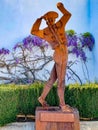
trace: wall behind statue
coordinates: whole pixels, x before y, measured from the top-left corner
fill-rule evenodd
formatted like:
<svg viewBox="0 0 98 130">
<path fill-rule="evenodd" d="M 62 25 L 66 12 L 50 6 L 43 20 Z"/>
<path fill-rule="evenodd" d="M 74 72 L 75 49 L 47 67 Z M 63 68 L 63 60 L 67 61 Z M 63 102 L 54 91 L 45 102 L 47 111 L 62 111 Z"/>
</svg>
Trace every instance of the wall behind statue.
<svg viewBox="0 0 98 130">
<path fill-rule="evenodd" d="M 67 25 L 66 29 L 72 29 L 76 31 L 78 33 L 90 32 L 94 37 L 97 43 L 96 37 L 97 39 L 98 30 L 96 30 L 97 25 L 98 13 L 98 1 L 96 0 L 92 1 L 94 0 L 71 0 L 69 1 L 65 1 L 65 6 L 67 6 L 67 8 L 72 14 L 72 16 L 70 20 Z M 81 63 L 77 65 L 77 66 L 73 68 L 77 73 L 80 77 L 82 81 L 82 82 L 86 82 L 90 81 L 93 82 L 97 79 L 98 79 L 97 73 L 96 71 L 97 69 L 98 59 L 96 55 L 98 53 L 97 48 L 96 42 L 95 44 L 92 52 L 90 52 L 87 50 L 85 51 L 88 58 L 86 65 L 86 66 Z M 71 58 L 73 58 L 72 56 Z M 87 70 L 86 68 L 87 66 Z M 76 67 L 76 71 L 75 69 Z M 85 76 L 84 74 L 85 72 Z"/>
<path fill-rule="evenodd" d="M 95 41 L 98 33 L 96 29 L 97 25 L 97 19 L 98 19 L 97 15 L 98 9 L 97 11 L 98 4 L 97 0 L 66 0 L 61 0 L 61 1 L 64 5 L 72 14 L 72 16 L 68 22 L 65 28 L 67 30 L 71 29 L 75 30 L 79 35 L 79 33 L 90 32 L 95 37 Z M 98 77 L 96 73 L 97 66 L 98 60 L 96 55 L 97 53 L 97 49 L 96 42 L 92 52 L 88 52 L 90 51 L 88 50 L 85 51 L 88 58 L 86 65 L 86 66 L 80 62 L 81 63 L 76 66 L 73 66 L 74 71 L 79 75 L 82 81 L 83 82 L 87 82 L 89 81 L 94 82 L 97 77 Z M 61 16 L 60 12 L 56 7 L 57 0 L 54 0 L 54 2 L 51 0 L 49 2 L 49 4 L 52 6 L 47 6 L 40 12 L 39 16 L 43 14 L 45 14 L 43 13 L 50 10 L 54 10 L 57 11 L 60 15 Z M 46 2 L 44 0 L 42 1 Z M 73 58 L 73 56 L 70 57 Z M 86 68 L 87 66 L 87 70 Z M 75 69 L 76 67 L 76 71 Z M 85 72 L 85 76 L 84 74 Z"/>
<path fill-rule="evenodd" d="M 1 0 L 0 7 L 0 30 L 1 28 L 0 35 L 0 44 L 1 48 L 3 47 L 8 48 L 8 49 L 13 47 L 17 42 L 19 42 L 25 37 L 30 34 L 30 30 L 34 21 L 48 11 L 52 10 L 56 11 L 61 15 L 60 11 L 57 9 L 56 5 L 58 1 L 59 0 L 51 0 L 47 1 L 45 0 L 41 0 L 41 3 L 39 0 L 35 0 L 23 1 L 24 0 L 18 1 L 18 5 L 17 2 L 17 0 L 9 0 L 11 1 L 5 0 Z M 88 58 L 87 69 L 88 67 L 89 77 L 90 81 L 98 80 L 97 68 L 98 60 L 98 56 L 97 58 L 98 52 L 98 48 L 97 44 L 98 38 L 97 40 L 98 31 L 97 27 L 98 15 L 98 0 L 60 0 L 68 10 L 72 13 L 72 17 L 71 18 L 66 26 L 66 30 L 71 29 L 75 30 L 77 33 L 90 32 L 92 33 L 95 38 L 96 43 L 95 44 L 93 51 L 93 52 L 86 51 Z M 77 68 L 77 71 L 79 75 L 83 81 L 86 81 L 83 74 L 82 65 L 80 64 L 79 66 L 75 67 L 74 68 L 74 69 Z M 87 77 L 87 73 L 86 73 L 86 77 Z M 86 70 L 84 67 L 85 71 L 86 72 Z"/>
<path fill-rule="evenodd" d="M 90 19 L 90 30 L 94 36 L 95 38 L 95 44 L 93 52 L 93 60 L 92 58 L 93 62 L 94 74 L 93 76 L 94 80 L 98 82 L 98 44 L 97 46 L 98 40 L 98 28 L 97 30 L 98 26 L 97 28 L 98 24 L 98 1 L 96 0 L 89 0 L 91 1 L 90 16 L 91 16 Z"/>
<path fill-rule="evenodd" d="M 88 57 L 88 61 L 87 65 L 89 73 L 89 77 L 90 81 L 95 82 L 93 81 L 97 81 L 98 83 L 98 76 L 97 72 L 98 68 L 98 48 L 97 44 L 98 40 L 97 35 L 98 37 L 98 31 L 97 27 L 98 23 L 98 1 L 96 0 L 89 0 L 83 1 L 85 0 L 80 0 L 77 2 L 81 1 L 81 4 L 77 3 L 74 4 L 77 4 L 78 4 L 76 8 L 76 5 L 75 5 L 76 9 L 74 9 L 74 7 L 71 8 L 73 9 L 71 9 L 74 16 L 73 16 L 75 20 L 70 21 L 74 23 L 74 24 L 75 25 L 71 24 L 71 28 L 75 29 L 76 31 L 81 33 L 82 32 L 88 32 L 92 33 L 95 39 L 95 44 L 92 52 L 88 53 L 90 52 L 86 52 Z M 75 6 L 73 4 L 72 4 L 72 6 Z M 78 15 L 80 16 L 81 17 L 78 17 Z M 82 74 L 82 72 L 79 73 Z M 80 14 L 81 14 L 81 16 L 79 15 Z M 76 10 L 78 11 L 75 11 Z"/>
<path fill-rule="evenodd" d="M 96 0 L 66 0 L 61 0 L 66 8 L 72 13 L 72 16 L 68 22 L 65 29 L 67 30 L 71 29 L 75 30 L 79 35 L 79 33 L 90 32 L 94 37 L 96 41 L 98 30 L 96 30 L 97 25 L 98 13 L 98 1 Z M 98 59 L 96 55 L 98 53 L 97 48 L 96 42 L 95 44 L 92 52 L 88 52 L 90 51 L 88 50 L 85 51 L 88 58 L 86 65 L 86 67 L 80 60 L 80 64 L 76 65 L 78 66 L 73 66 L 73 70 L 79 75 L 82 81 L 82 82 L 86 82 L 90 81 L 93 82 L 98 78 L 96 70 L 97 70 Z M 47 7 L 46 6 L 43 10 L 44 13 L 45 11 L 46 10 L 48 11 L 49 9 L 52 10 L 54 9 L 56 11 L 60 14 L 60 12 L 55 6 L 58 1 L 56 0 L 54 0 L 54 5 L 51 0 L 50 0 L 50 4 L 53 6 L 49 7 L 49 8 Z M 70 58 L 74 58 L 72 55 Z M 76 67 L 76 71 L 75 69 Z M 69 81 L 68 83 L 70 83 Z"/>
<path fill-rule="evenodd" d="M 94 22 L 95 20 L 92 18 L 95 17 L 95 13 L 93 12 L 98 12 L 97 9 L 97 5 L 96 1 L 98 0 L 77 0 L 79 1 L 75 0 L 61 0 L 61 3 L 62 1 L 66 9 L 67 8 L 72 14 L 72 16 L 68 22 L 65 28 L 67 30 L 71 29 L 75 30 L 78 34 L 81 33 L 88 32 L 92 33 L 96 40 L 96 35 L 94 35 L 98 33 L 95 32 L 94 34 L 94 26 L 96 29 L 96 26 Z M 97 67 L 97 59 L 95 57 L 96 51 L 95 53 L 96 47 L 95 45 L 94 48 L 92 52 L 88 52 L 90 51 L 88 50 L 85 51 L 88 58 L 88 60 L 86 64 L 86 66 L 80 62 L 81 63 L 76 65 L 78 66 L 73 66 L 73 70 L 79 75 L 82 81 L 82 82 L 86 82 L 90 81 L 93 82 L 97 77 L 94 65 L 96 64 Z M 53 10 L 53 9 L 59 13 L 61 15 L 59 10 L 55 6 L 58 1 L 56 0 L 54 0 L 54 3 L 50 0 L 51 7 L 48 7 L 50 6 L 44 8 L 42 13 L 41 11 L 40 13 L 44 14 L 43 13 L 47 10 L 47 11 L 49 10 Z M 72 55 L 70 58 L 74 58 Z M 96 8 L 95 6 L 96 4 Z M 76 67 L 76 71 L 75 69 Z M 68 83 L 70 83 L 69 81 Z"/>
</svg>

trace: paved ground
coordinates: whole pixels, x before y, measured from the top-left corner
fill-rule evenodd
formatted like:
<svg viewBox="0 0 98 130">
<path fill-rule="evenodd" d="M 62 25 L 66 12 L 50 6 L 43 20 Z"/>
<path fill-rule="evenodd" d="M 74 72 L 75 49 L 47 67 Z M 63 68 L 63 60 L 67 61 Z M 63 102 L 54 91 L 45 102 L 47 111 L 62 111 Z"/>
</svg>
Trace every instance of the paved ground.
<svg viewBox="0 0 98 130">
<path fill-rule="evenodd" d="M 98 121 L 83 121 L 81 122 L 80 123 L 80 127 L 81 129 L 79 130 L 98 130 Z"/>
<path fill-rule="evenodd" d="M 16 122 L 14 123 L 12 123 L 7 125 L 3 127 L 0 127 L 0 130 L 35 130 L 35 123 L 33 122 L 17 122 L 19 123 Z"/>
<path fill-rule="evenodd" d="M 0 130 L 35 130 L 35 122 L 22 122 L 18 123 L 20 122 L 14 122 L 16 123 L 12 123 L 2 127 L 0 127 Z M 80 124 L 80 130 L 98 130 L 98 121 L 81 121 Z"/>
</svg>

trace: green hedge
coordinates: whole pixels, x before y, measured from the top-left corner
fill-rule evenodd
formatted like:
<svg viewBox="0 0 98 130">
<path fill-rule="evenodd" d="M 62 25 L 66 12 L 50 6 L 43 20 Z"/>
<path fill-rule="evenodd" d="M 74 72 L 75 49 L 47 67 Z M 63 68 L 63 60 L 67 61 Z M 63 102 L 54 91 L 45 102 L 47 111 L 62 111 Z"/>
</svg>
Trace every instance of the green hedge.
<svg viewBox="0 0 98 130">
<path fill-rule="evenodd" d="M 0 125 L 1 125 L 14 121 L 16 118 L 17 111 L 18 101 L 18 97 L 19 93 L 15 87 L 13 86 L 7 86 L 3 85 L 1 86 L 0 87 Z"/>
<path fill-rule="evenodd" d="M 36 107 L 40 105 L 37 99 L 40 95 L 42 91 L 44 84 L 40 83 L 34 83 L 36 84 L 28 85 L 16 85 L 12 84 L 6 85 L 0 85 L 0 125 L 2 125 L 10 122 L 15 121 L 17 113 L 18 114 L 35 114 L 35 111 Z M 75 85 L 70 85 L 66 87 L 65 92 L 65 102 L 71 106 L 75 107 L 79 110 L 80 116 L 80 117 L 89 118 L 98 118 L 98 85 L 96 84 L 85 84 L 81 86 L 78 84 L 73 84 Z M 56 84 L 51 90 L 49 94 L 46 99 L 51 106 L 55 106 L 59 105 L 57 93 Z"/>
<path fill-rule="evenodd" d="M 77 84 L 73 85 L 71 85 L 67 88 L 65 96 L 66 103 L 67 103 L 74 107 L 78 108 L 80 115 L 80 117 L 89 118 L 98 118 L 98 85 L 96 84 L 87 84 L 80 86 Z"/>
</svg>

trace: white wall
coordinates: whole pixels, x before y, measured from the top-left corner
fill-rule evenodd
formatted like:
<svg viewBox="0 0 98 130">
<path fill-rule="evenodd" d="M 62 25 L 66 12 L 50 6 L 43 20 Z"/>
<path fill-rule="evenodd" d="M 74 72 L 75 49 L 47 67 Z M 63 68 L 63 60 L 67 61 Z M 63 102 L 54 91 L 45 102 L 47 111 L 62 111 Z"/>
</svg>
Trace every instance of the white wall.
<svg viewBox="0 0 98 130">
<path fill-rule="evenodd" d="M 91 12 L 90 26 L 90 30 L 94 36 L 95 38 L 95 44 L 93 52 L 93 60 L 92 58 L 93 62 L 94 74 L 92 77 L 93 77 L 95 81 L 96 79 L 98 83 L 98 44 L 97 46 L 98 40 L 98 26 L 97 28 L 98 24 L 98 0 L 90 0 L 91 2 L 91 10 L 90 14 Z"/>
<path fill-rule="evenodd" d="M 32 3 L 32 0 L 28 1 L 19 1 L 19 3 L 15 5 L 15 1 L 11 0 L 9 1 L 3 1 L 4 9 L 2 5 L 1 7 L 3 8 L 0 8 L 2 16 L 0 20 L 1 20 L 1 24 L 0 25 L 1 29 L 0 38 L 0 43 L 1 47 L 5 46 L 6 48 L 11 46 L 12 47 L 13 47 L 15 43 L 21 41 L 19 40 L 25 38 L 23 37 L 29 35 L 31 27 L 35 20 L 37 18 L 44 14 L 46 12 L 51 10 L 58 11 L 59 14 L 61 12 L 57 9 L 56 4 L 59 1 L 57 0 L 48 0 L 50 1 L 42 0 L 41 2 L 37 0 L 34 0 Z M 74 29 L 77 33 L 90 32 L 94 35 L 95 39 L 96 42 L 94 47 L 93 52 L 89 53 L 90 52 L 86 52 L 89 58 L 88 61 L 88 65 L 87 63 L 90 79 L 92 81 L 94 81 L 96 79 L 98 80 L 97 68 L 98 60 L 98 56 L 97 58 L 98 52 L 98 48 L 97 44 L 98 40 L 97 38 L 98 32 L 97 26 L 98 20 L 98 0 L 60 0 L 64 5 L 72 14 L 72 16 L 66 27 L 66 30 L 70 29 Z M 84 82 L 83 74 L 81 69 L 81 65 L 73 68 L 76 69 L 79 75 L 82 79 Z M 6 19 L 3 19 L 4 17 L 9 19 L 11 21 L 7 21 Z M 10 31 L 7 30 L 6 26 L 9 28 L 11 26 Z M 7 34 L 6 31 L 8 32 L 8 35 L 5 34 Z M 5 37 L 2 37 L 6 35 L 6 39 Z M 14 19 L 14 21 L 13 22 L 12 18 Z M 11 37 L 10 39 L 9 41 L 9 37 Z M 11 17 L 11 16 L 12 15 L 14 17 Z M 9 10 L 10 12 L 10 13 L 8 12 Z M 11 22 L 12 20 L 12 24 Z M 14 40 L 14 44 L 13 42 Z"/>
<path fill-rule="evenodd" d="M 79 1 L 75 0 L 73 1 L 73 5 L 72 3 L 72 0 L 70 0 L 69 5 L 71 5 L 71 9 L 70 9 L 72 13 L 72 17 L 69 23 L 68 24 L 68 28 L 74 29 L 77 33 L 88 32 L 92 33 L 95 39 L 95 44 L 92 52 L 86 51 L 86 53 L 88 57 L 87 68 L 88 68 L 89 76 L 90 81 L 94 82 L 96 79 L 98 82 L 98 44 L 97 46 L 98 38 L 97 39 L 98 31 L 97 27 L 98 23 L 98 0 L 77 0 Z M 81 65 L 76 67 L 77 72 L 80 76 L 81 77 L 83 82 L 85 82 L 86 81 L 83 76 L 82 70 L 81 69 Z M 87 77 L 87 72 L 86 75 Z M 85 71 L 86 73 L 86 70 Z"/>
<path fill-rule="evenodd" d="M 65 6 L 66 4 L 67 3 L 67 7 L 72 14 L 72 16 L 68 24 L 67 23 L 67 28 L 65 29 L 73 29 L 78 33 L 80 33 L 89 32 L 93 34 L 96 40 L 97 33 L 98 35 L 98 30 L 96 28 L 98 16 L 98 10 L 97 6 L 98 4 L 97 0 L 70 0 L 68 3 L 66 1 Z M 88 58 L 88 60 L 86 64 L 88 69 L 88 73 L 85 66 L 82 66 L 82 64 L 79 65 L 79 64 L 73 67 L 74 71 L 79 75 L 82 80 L 82 82 L 87 82 L 87 80 L 89 80 L 93 82 L 98 76 L 97 75 L 96 69 L 97 67 L 98 59 L 96 55 L 98 53 L 97 51 L 97 47 L 96 42 L 94 48 L 92 52 L 90 52 L 86 50 L 86 54 Z M 84 67 L 85 76 L 84 76 L 82 67 Z M 89 78 L 88 76 L 89 74 Z"/>
</svg>

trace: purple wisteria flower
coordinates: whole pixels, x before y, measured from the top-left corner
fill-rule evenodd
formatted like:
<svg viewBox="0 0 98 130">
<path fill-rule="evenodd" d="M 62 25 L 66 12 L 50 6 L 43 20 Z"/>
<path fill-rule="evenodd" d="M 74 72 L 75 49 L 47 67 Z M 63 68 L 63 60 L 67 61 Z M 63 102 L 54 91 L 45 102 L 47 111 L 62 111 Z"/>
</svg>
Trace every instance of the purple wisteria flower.
<svg viewBox="0 0 98 130">
<path fill-rule="evenodd" d="M 78 41 L 77 35 L 67 35 L 68 43 L 68 47 L 71 46 L 77 46 L 77 39 Z"/>
<path fill-rule="evenodd" d="M 31 84 L 32 82 L 31 78 L 30 80 L 29 78 L 27 81 L 28 84 Z"/>
<path fill-rule="evenodd" d="M 29 50 L 30 52 L 32 50 L 33 46 L 42 47 L 46 47 L 47 49 L 48 45 L 47 41 L 45 41 L 45 40 L 38 37 L 37 36 L 29 35 L 29 36 L 23 39 L 22 44 L 17 43 L 14 47 L 13 49 L 15 50 L 21 46 L 24 47 L 24 48 Z"/>
<path fill-rule="evenodd" d="M 31 41 L 32 41 L 32 38 L 29 34 L 29 36 L 23 39 L 23 44 L 26 48 Z"/>
<path fill-rule="evenodd" d="M 22 42 L 23 42 L 23 47 L 26 49 L 30 50 L 31 52 L 32 48 L 32 36 L 30 34 L 28 37 L 24 38 Z"/>
<path fill-rule="evenodd" d="M 40 38 L 36 36 L 34 36 L 32 40 L 33 45 L 36 46 L 40 46 L 38 47 L 42 46 L 43 42 L 44 41 Z"/>
<path fill-rule="evenodd" d="M 23 39 L 23 45 L 26 49 L 31 50 L 32 50 L 33 45 L 34 46 L 41 47 L 47 47 L 48 45 L 46 41 L 36 36 L 29 35 L 29 36 Z"/>
<path fill-rule="evenodd" d="M 85 62 L 86 62 L 87 58 L 84 51 L 81 51 L 80 56 L 81 59 Z"/>
<path fill-rule="evenodd" d="M 80 57 L 82 61 L 83 60 L 85 62 L 87 58 L 84 51 L 83 50 L 83 49 L 76 47 L 75 46 L 72 50 L 72 54 L 75 54 L 77 58 Z"/>
<path fill-rule="evenodd" d="M 17 64 L 20 62 L 18 58 L 16 58 L 15 61 L 16 65 Z"/>
<path fill-rule="evenodd" d="M 20 47 L 20 44 L 18 43 L 12 48 L 15 50 Z"/>
<path fill-rule="evenodd" d="M 84 51 L 84 47 L 87 47 L 91 52 L 92 50 L 95 42 L 94 38 L 91 33 L 87 32 L 79 35 L 76 34 L 74 30 L 69 30 L 66 32 L 67 36 L 66 34 L 68 42 L 68 48 L 70 53 L 71 51 L 71 53 L 76 55 L 77 59 L 79 57 L 85 62 L 87 58 L 85 52 Z"/>
<path fill-rule="evenodd" d="M 95 42 L 94 38 L 91 33 L 87 32 L 82 34 L 78 34 L 73 30 L 69 30 L 66 32 L 66 36 L 68 41 L 68 45 L 69 53 L 75 54 L 78 59 L 78 57 L 80 58 L 84 61 L 86 61 L 87 58 L 85 52 L 84 48 L 87 47 L 91 52 L 92 50 Z M 24 48 L 29 50 L 30 51 L 32 50 L 33 46 L 35 46 L 40 47 L 43 51 L 43 49 L 48 47 L 48 44 L 46 40 L 45 42 L 45 40 L 33 35 L 29 35 L 29 36 L 23 39 L 22 43 L 22 47 L 24 47 Z M 14 50 L 20 46 L 20 44 L 16 44 L 14 48 Z"/>
<path fill-rule="evenodd" d="M 0 55 L 4 54 L 5 55 L 9 54 L 11 52 L 7 49 L 4 48 L 0 49 Z"/>
<path fill-rule="evenodd" d="M 82 47 L 86 47 L 91 51 L 92 51 L 95 41 L 94 37 L 93 36 L 93 35 L 88 32 L 87 32 L 83 34 L 82 34 L 80 38 L 81 38 L 81 41 Z"/>
</svg>

